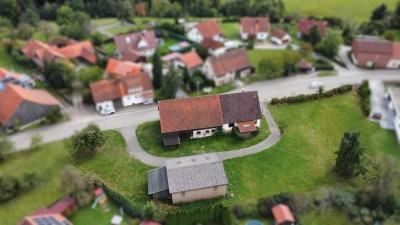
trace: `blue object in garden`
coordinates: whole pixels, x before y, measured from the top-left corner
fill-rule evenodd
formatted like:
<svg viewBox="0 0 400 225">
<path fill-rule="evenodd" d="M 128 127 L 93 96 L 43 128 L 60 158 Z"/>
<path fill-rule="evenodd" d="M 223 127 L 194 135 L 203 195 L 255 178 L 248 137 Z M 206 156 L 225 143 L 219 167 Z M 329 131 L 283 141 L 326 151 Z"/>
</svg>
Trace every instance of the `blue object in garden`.
<svg viewBox="0 0 400 225">
<path fill-rule="evenodd" d="M 260 221 L 256 220 L 251 220 L 247 222 L 246 225 L 262 225 L 264 224 Z"/>
</svg>

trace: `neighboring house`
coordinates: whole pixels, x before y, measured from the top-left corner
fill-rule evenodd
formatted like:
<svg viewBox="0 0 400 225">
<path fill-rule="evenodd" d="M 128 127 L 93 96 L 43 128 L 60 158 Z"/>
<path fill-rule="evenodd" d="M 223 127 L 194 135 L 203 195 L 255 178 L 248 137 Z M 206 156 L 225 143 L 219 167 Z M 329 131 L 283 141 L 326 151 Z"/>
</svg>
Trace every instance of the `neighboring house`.
<svg viewBox="0 0 400 225">
<path fill-rule="evenodd" d="M 20 128 L 39 121 L 45 117 L 47 113 L 52 110 L 60 107 L 60 103 L 51 95 L 46 91 L 42 90 L 38 90 L 26 89 L 16 85 L 12 84 L 6 84 L 5 88 L 0 94 L 0 126 L 7 130 L 13 128 L 15 122 L 18 121 Z"/>
<path fill-rule="evenodd" d="M 243 78 L 248 76 L 252 73 L 253 69 L 251 65 L 245 49 L 239 49 L 237 50 L 229 51 L 221 55 L 217 56 L 212 56 L 208 57 L 203 67 L 203 73 L 206 75 L 207 79 L 214 81 L 216 87 L 233 82 L 237 79 Z"/>
<path fill-rule="evenodd" d="M 192 98 L 166 100 L 158 102 L 158 107 L 160 118 L 160 125 L 164 146 L 176 146 L 180 144 L 180 139 L 191 139 L 202 138 L 211 136 L 215 133 L 217 128 L 222 128 L 224 132 L 231 132 L 234 127 L 238 127 L 240 133 L 246 133 L 254 131 L 261 126 L 261 111 L 257 91 L 243 92 L 231 94 L 205 96 Z"/>
<path fill-rule="evenodd" d="M 263 41 L 267 40 L 269 31 L 269 18 L 265 17 L 243 17 L 242 19 L 241 17 L 240 35 L 243 40 L 250 40 Z"/>
<path fill-rule="evenodd" d="M 43 68 L 45 65 L 45 63 L 49 63 L 59 58 L 66 59 L 78 59 L 82 61 L 94 64 L 96 63 L 96 55 L 95 50 L 91 43 L 88 41 L 81 42 L 69 41 L 67 45 L 63 47 L 59 47 L 55 45 L 49 45 L 36 40 L 29 40 L 22 50 L 23 53 L 36 63 L 39 67 Z"/>
<path fill-rule="evenodd" d="M 35 86 L 35 82 L 27 75 L 14 72 L 10 71 L 5 70 L 7 69 L 0 68 L 0 91 L 2 91 L 7 83 L 10 83 L 18 85 L 22 87 L 31 89 L 32 88 Z"/>
<path fill-rule="evenodd" d="M 210 38 L 205 38 L 201 43 L 201 45 L 208 49 L 208 53 L 213 56 L 217 56 L 225 53 L 226 52 L 226 48 L 225 48 L 224 44 L 219 41 L 216 41 Z"/>
<path fill-rule="evenodd" d="M 280 225 L 293 225 L 295 224 L 295 220 L 293 215 L 290 209 L 287 205 L 281 204 L 275 206 L 271 209 L 274 219 L 275 219 L 275 223 L 273 224 Z"/>
<path fill-rule="evenodd" d="M 198 24 L 190 29 L 187 35 L 189 40 L 191 40 L 197 43 L 201 43 L 203 40 L 207 38 L 212 39 L 215 41 L 221 41 L 222 39 L 222 33 L 223 33 L 217 21 L 213 20 L 208 20 Z"/>
<path fill-rule="evenodd" d="M 77 208 L 76 203 L 74 199 L 70 197 L 66 197 L 58 201 L 48 209 L 54 213 L 60 214 L 66 217 L 70 216 Z"/>
<path fill-rule="evenodd" d="M 285 31 L 280 29 L 276 29 L 272 32 L 271 37 L 271 42 L 272 42 L 278 45 L 282 45 L 289 44 L 291 41 L 291 36 Z"/>
<path fill-rule="evenodd" d="M 148 171 L 148 194 L 155 198 L 162 197 L 157 194 L 163 192 L 167 193 L 166 197 L 170 197 L 173 204 L 189 203 L 200 200 L 219 198 L 226 196 L 228 180 L 224 169 L 223 162 L 216 153 L 196 155 L 166 160 L 166 166 Z"/>
<path fill-rule="evenodd" d="M 314 72 L 315 69 L 314 68 L 311 62 L 306 61 L 308 60 L 303 59 L 298 63 L 297 68 L 298 68 L 300 72 L 305 73 Z"/>
<path fill-rule="evenodd" d="M 373 68 L 387 68 L 396 69 L 400 68 L 400 42 L 395 42 L 382 40 L 370 39 L 365 39 L 359 38 L 352 41 L 352 59 L 354 64 L 359 66 Z"/>
<path fill-rule="evenodd" d="M 137 75 L 126 76 L 119 79 L 103 80 L 90 84 L 90 87 L 93 99 L 96 105 L 96 109 L 100 114 L 104 115 L 114 113 L 116 108 L 128 106 L 136 104 L 148 104 L 153 102 L 154 96 L 153 88 L 151 80 L 148 73 L 143 72 Z"/>
<path fill-rule="evenodd" d="M 327 21 L 318 21 L 314 19 L 300 19 L 298 23 L 298 28 L 297 37 L 300 38 L 305 34 L 308 34 L 312 28 L 312 27 L 317 26 L 319 27 L 320 34 L 324 37 L 327 33 L 327 29 L 328 25 Z"/>
<path fill-rule="evenodd" d="M 158 41 L 153 30 L 145 31 L 127 34 L 114 36 L 114 40 L 117 50 L 118 58 L 124 61 L 128 61 L 135 62 L 144 60 L 149 57 L 153 56 L 158 45 Z"/>
<path fill-rule="evenodd" d="M 191 74 L 196 71 L 199 70 L 201 70 L 203 63 L 203 61 L 196 51 L 192 50 L 179 56 L 179 57 L 175 59 L 176 63 L 177 66 L 181 68 L 187 68 L 187 69 L 190 75 Z"/>
<path fill-rule="evenodd" d="M 141 73 L 142 71 L 142 65 L 140 64 L 135 63 L 126 61 L 121 61 L 113 59 L 109 59 L 106 67 L 106 71 L 110 77 L 111 78 L 116 79 L 121 78 L 126 76 L 137 75 Z"/>
<path fill-rule="evenodd" d="M 400 88 L 389 87 L 387 94 L 388 104 L 389 102 L 388 107 L 393 113 L 395 115 L 393 119 L 394 126 L 398 142 L 399 144 L 400 142 Z"/>
</svg>

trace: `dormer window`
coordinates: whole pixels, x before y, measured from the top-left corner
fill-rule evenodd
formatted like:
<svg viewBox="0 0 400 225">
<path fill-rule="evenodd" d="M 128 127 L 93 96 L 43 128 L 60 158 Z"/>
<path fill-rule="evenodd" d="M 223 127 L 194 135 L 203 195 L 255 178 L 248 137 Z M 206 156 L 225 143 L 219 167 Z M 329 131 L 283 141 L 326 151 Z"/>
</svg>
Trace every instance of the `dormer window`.
<svg viewBox="0 0 400 225">
<path fill-rule="evenodd" d="M 146 41 L 142 39 L 138 44 L 138 48 L 144 48 L 148 47 L 148 45 L 147 41 Z"/>
<path fill-rule="evenodd" d="M 126 43 L 130 43 L 131 42 L 131 38 L 130 37 L 126 37 Z"/>
<path fill-rule="evenodd" d="M 140 86 L 136 86 L 134 87 L 128 88 L 128 93 L 138 92 L 142 90 L 142 87 Z"/>
</svg>

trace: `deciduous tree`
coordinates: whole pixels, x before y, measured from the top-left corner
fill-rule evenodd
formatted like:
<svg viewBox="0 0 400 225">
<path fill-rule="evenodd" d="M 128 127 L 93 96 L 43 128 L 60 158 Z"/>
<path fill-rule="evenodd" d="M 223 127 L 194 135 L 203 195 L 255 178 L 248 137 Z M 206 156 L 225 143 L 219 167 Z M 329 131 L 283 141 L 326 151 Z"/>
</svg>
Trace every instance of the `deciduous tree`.
<svg viewBox="0 0 400 225">
<path fill-rule="evenodd" d="M 19 20 L 20 23 L 25 23 L 29 24 L 33 26 L 36 26 L 38 23 L 40 19 L 40 18 L 37 12 L 30 8 L 28 8 L 20 15 Z"/>
<path fill-rule="evenodd" d="M 57 17 L 56 21 L 58 25 L 63 26 L 61 25 L 66 25 L 72 23 L 75 18 L 74 17 L 74 12 L 69 6 L 65 5 L 62 5 L 57 11 Z"/>
<path fill-rule="evenodd" d="M 338 35 L 333 32 L 328 32 L 327 36 L 323 38 L 322 42 L 316 46 L 316 51 L 325 56 L 329 58 L 335 58 L 338 53 L 340 49 L 340 45 L 342 44 L 342 40 L 341 36 Z"/>
<path fill-rule="evenodd" d="M 53 88 L 58 89 L 70 89 L 75 78 L 74 70 L 73 70 L 71 65 L 70 62 L 64 60 L 58 59 L 53 62 L 45 63 L 45 68 L 44 66 L 43 74 L 45 78 L 47 83 Z"/>
<path fill-rule="evenodd" d="M 123 0 L 125 1 L 121 1 L 118 3 L 118 7 L 119 9 L 117 13 L 117 18 L 123 23 L 129 21 L 133 18 L 134 14 L 134 12 L 133 7 L 131 2 L 127 0 Z"/>
<path fill-rule="evenodd" d="M 2 135 L 0 137 L 0 162 L 4 160 L 6 156 L 7 153 L 11 152 L 14 148 L 14 144 L 9 140 L 8 136 Z"/>
<path fill-rule="evenodd" d="M 61 186 L 61 192 L 64 194 L 70 193 L 72 197 L 78 202 L 78 206 L 82 207 L 90 204 L 93 198 L 93 193 L 94 187 L 92 183 L 88 182 L 88 180 L 80 174 L 80 171 L 72 165 L 66 165 L 60 175 Z"/>
<path fill-rule="evenodd" d="M 98 151 L 105 143 L 106 139 L 104 135 L 100 130 L 99 127 L 93 124 L 91 124 L 81 131 L 76 133 L 72 138 L 73 151 L 72 149 L 71 154 L 74 158 L 78 159 L 82 157 L 87 157 L 92 155 Z"/>
</svg>

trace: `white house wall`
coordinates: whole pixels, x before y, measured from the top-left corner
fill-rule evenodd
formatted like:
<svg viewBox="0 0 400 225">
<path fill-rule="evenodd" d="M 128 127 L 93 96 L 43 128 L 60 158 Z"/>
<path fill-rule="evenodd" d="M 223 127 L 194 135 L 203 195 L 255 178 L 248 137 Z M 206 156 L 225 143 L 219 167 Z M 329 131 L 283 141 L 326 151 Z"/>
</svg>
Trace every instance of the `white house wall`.
<svg viewBox="0 0 400 225">
<path fill-rule="evenodd" d="M 125 96 L 122 97 L 122 103 L 124 107 L 129 106 L 136 104 L 139 104 L 144 102 L 143 95 L 140 93 L 136 93 L 138 94 L 132 94 Z"/>
<path fill-rule="evenodd" d="M 115 110 L 114 106 L 113 101 L 105 101 L 97 103 L 96 104 L 96 110 L 101 114 L 107 113 L 110 112 L 115 112 Z"/>
<path fill-rule="evenodd" d="M 240 34 L 241 38 L 241 39 L 246 40 L 248 39 L 248 33 L 241 32 Z"/>
<path fill-rule="evenodd" d="M 196 27 L 195 27 L 191 29 L 190 30 L 188 33 L 188 39 L 193 41 L 197 43 L 201 43 L 203 41 L 203 37 L 202 36 Z"/>
<path fill-rule="evenodd" d="M 208 137 L 212 136 L 215 132 L 216 128 L 208 128 L 210 129 L 197 130 L 193 131 L 191 139 L 196 139 L 201 138 Z"/>
<path fill-rule="evenodd" d="M 395 69 L 400 68 L 400 60 L 390 60 L 387 66 L 387 68 Z"/>
<path fill-rule="evenodd" d="M 256 40 L 262 41 L 267 39 L 268 37 L 268 33 L 266 32 L 258 32 L 256 35 Z"/>
</svg>

